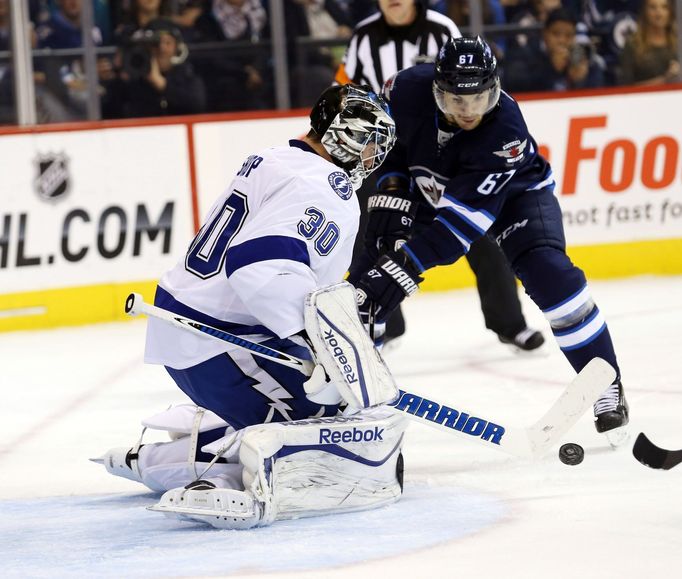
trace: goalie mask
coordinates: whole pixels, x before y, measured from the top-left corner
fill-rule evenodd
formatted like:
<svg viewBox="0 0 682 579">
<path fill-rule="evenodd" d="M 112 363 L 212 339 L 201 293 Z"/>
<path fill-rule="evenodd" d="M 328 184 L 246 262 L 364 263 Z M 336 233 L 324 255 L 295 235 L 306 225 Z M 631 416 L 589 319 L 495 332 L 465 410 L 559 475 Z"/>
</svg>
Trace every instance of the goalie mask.
<svg viewBox="0 0 682 579">
<path fill-rule="evenodd" d="M 384 99 L 366 86 L 341 85 L 330 87 L 321 95 L 310 114 L 311 128 L 319 136 L 321 143 L 332 158 L 333 162 L 348 173 L 354 186 L 359 187 L 364 179 L 380 166 L 395 143 L 395 124 L 390 115 L 388 106 Z"/>
<path fill-rule="evenodd" d="M 433 89 L 436 104 L 448 121 L 453 121 L 465 129 L 471 129 L 478 125 L 482 116 L 492 111 L 499 101 L 500 93 L 500 84 L 496 59 L 487 43 L 479 37 L 473 38 L 461 37 L 451 39 L 442 47 L 436 62 Z"/>
</svg>

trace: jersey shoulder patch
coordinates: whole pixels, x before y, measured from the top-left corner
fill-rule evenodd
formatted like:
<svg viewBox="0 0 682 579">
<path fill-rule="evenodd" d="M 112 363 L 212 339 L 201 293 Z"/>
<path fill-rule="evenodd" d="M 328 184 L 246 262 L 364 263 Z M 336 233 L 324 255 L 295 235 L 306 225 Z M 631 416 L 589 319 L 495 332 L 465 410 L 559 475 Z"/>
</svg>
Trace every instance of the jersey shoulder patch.
<svg viewBox="0 0 682 579">
<path fill-rule="evenodd" d="M 353 191 L 353 187 L 346 173 L 342 171 L 333 171 L 328 177 L 329 184 L 334 192 L 343 200 L 348 200 L 352 197 Z"/>
<path fill-rule="evenodd" d="M 493 151 L 493 154 L 499 157 L 504 158 L 507 164 L 512 165 L 523 160 L 525 156 L 526 149 L 528 144 L 528 140 L 527 138 L 523 140 L 519 139 L 515 139 L 507 143 L 503 144 L 500 150 Z"/>
</svg>

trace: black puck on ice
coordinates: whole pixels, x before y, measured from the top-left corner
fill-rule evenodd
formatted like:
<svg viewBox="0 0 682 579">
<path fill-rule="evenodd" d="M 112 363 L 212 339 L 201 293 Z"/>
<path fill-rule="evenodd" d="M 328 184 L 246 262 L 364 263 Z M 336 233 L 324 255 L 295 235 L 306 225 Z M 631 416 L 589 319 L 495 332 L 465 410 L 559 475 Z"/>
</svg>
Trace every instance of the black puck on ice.
<svg viewBox="0 0 682 579">
<path fill-rule="evenodd" d="M 559 448 L 559 457 L 562 463 L 569 465 L 578 465 L 584 460 L 584 449 L 579 445 L 575 443 L 566 443 Z"/>
</svg>

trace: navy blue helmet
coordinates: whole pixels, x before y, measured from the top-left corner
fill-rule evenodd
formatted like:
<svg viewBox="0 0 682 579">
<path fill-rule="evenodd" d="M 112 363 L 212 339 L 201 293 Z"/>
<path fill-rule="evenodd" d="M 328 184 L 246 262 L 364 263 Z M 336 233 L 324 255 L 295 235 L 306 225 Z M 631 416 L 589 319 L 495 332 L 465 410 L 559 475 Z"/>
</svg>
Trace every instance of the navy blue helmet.
<svg viewBox="0 0 682 579">
<path fill-rule="evenodd" d="M 488 92 L 488 97 L 485 107 L 484 114 L 492 110 L 498 102 L 500 94 L 500 83 L 496 59 L 489 45 L 479 37 L 452 38 L 441 48 L 435 64 L 435 78 L 433 88 L 437 104 L 444 113 L 448 113 L 445 92 L 454 95 L 476 95 Z"/>
</svg>

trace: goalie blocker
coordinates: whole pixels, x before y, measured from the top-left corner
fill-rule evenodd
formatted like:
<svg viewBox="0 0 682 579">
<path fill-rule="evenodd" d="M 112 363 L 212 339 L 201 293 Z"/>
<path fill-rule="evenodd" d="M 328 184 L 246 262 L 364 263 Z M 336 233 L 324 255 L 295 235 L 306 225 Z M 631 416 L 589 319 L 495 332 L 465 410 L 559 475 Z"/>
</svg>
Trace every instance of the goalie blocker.
<svg viewBox="0 0 682 579">
<path fill-rule="evenodd" d="M 150 510 L 161 512 L 172 518 L 203 522 L 217 528 L 242 529 L 268 525 L 277 520 L 370 509 L 396 502 L 402 493 L 402 459 L 401 450 L 406 420 L 385 407 L 359 411 L 354 415 L 251 426 L 206 446 L 202 450 L 225 458 L 230 462 L 238 460 L 242 468 L 243 489 L 226 488 L 221 477 L 203 479 L 166 492 Z"/>
<path fill-rule="evenodd" d="M 309 380 L 304 386 L 309 399 L 322 404 L 329 403 L 343 399 L 352 410 L 394 402 L 399 397 L 399 390 L 389 370 L 361 322 L 357 307 L 355 289 L 346 281 L 313 292 L 307 296 L 304 310 L 305 328 L 318 362 L 331 380 L 326 382 L 322 369 L 318 366 Z"/>
</svg>

